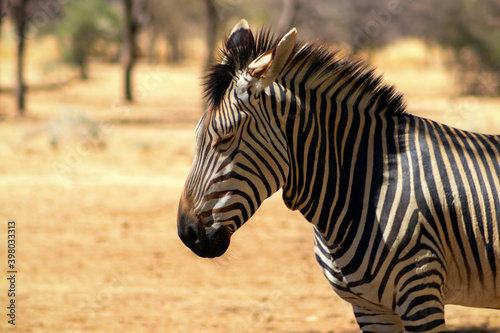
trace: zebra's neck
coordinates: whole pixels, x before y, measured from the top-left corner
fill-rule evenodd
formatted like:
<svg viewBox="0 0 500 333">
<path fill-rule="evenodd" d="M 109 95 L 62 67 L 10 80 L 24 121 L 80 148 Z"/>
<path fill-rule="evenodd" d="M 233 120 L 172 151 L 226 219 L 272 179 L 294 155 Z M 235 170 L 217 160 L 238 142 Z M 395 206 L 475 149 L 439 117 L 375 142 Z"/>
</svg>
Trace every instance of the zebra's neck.
<svg viewBox="0 0 500 333">
<path fill-rule="evenodd" d="M 375 186 L 382 182 L 384 164 L 392 151 L 388 151 L 387 140 L 393 140 L 397 135 L 398 124 L 390 124 L 409 117 L 400 111 L 401 102 L 390 87 L 380 86 L 380 82 L 369 73 L 359 72 L 337 73 L 315 87 L 308 81 L 298 82 L 286 79 L 291 76 L 296 80 L 299 75 L 290 71 L 274 89 L 276 95 L 287 96 L 282 128 L 288 141 L 289 153 L 290 173 L 283 190 L 283 197 L 286 203 L 291 209 L 298 210 L 326 236 L 330 244 L 340 244 L 348 234 L 352 220 L 362 220 L 363 215 L 374 214 L 363 196 L 370 192 L 369 186 Z M 380 172 L 373 172 L 378 168 Z"/>
</svg>

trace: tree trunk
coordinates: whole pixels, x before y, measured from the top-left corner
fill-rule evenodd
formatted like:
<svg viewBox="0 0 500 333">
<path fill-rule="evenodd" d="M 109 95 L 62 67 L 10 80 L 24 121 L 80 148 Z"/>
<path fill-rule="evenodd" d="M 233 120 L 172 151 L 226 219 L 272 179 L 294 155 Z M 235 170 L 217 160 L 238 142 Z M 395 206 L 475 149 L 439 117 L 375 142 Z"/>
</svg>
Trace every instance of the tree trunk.
<svg viewBox="0 0 500 333">
<path fill-rule="evenodd" d="M 132 73 L 135 62 L 136 37 L 137 27 L 133 14 L 133 0 L 123 0 L 124 5 L 125 17 L 125 31 L 123 45 L 122 57 L 124 69 L 124 88 L 125 100 L 131 102 L 133 101 L 132 86 Z"/>
<path fill-rule="evenodd" d="M 81 80 L 88 80 L 89 77 L 88 72 L 88 64 L 86 60 L 85 59 L 78 63 L 79 72 L 79 76 Z"/>
<path fill-rule="evenodd" d="M 9 8 L 11 4 L 9 0 L 0 0 L 0 26 L 7 18 Z"/>
<path fill-rule="evenodd" d="M 207 52 L 206 65 L 212 65 L 214 61 L 215 55 L 215 51 L 217 42 L 217 38 L 219 27 L 219 18 L 217 14 L 217 9 L 214 0 L 205 0 L 207 7 L 207 15 L 208 13 L 207 22 Z"/>
<path fill-rule="evenodd" d="M 6 9 L 7 11 L 7 9 L 4 3 L 7 0 L 0 0 L 0 28 L 1 26 L 1 25 L 5 19 L 7 15 Z"/>
<path fill-rule="evenodd" d="M 172 31 L 166 35 L 169 46 L 169 52 L 168 61 L 173 64 L 180 64 L 183 58 L 181 43 L 181 37 L 179 32 L 177 31 Z"/>
<path fill-rule="evenodd" d="M 26 15 L 26 7 L 29 1 L 30 0 L 13 0 L 12 7 L 12 11 L 15 25 L 17 42 L 17 57 L 16 80 L 16 102 L 19 115 L 22 116 L 25 114 L 25 99 L 26 87 L 24 81 L 24 57 L 26 34 L 26 24 L 27 20 Z"/>
</svg>

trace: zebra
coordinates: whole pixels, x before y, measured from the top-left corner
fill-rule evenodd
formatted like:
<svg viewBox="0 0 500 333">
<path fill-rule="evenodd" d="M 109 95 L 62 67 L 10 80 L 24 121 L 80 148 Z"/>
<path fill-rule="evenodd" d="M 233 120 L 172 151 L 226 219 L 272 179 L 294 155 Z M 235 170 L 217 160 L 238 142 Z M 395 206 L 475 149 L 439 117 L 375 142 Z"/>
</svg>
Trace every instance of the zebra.
<svg viewBox="0 0 500 333">
<path fill-rule="evenodd" d="M 219 61 L 208 70 L 204 83 L 208 107 L 195 128 L 196 142 L 194 158 L 179 203 L 177 227 L 180 240 L 198 256 L 212 258 L 223 255 L 230 244 L 231 235 L 251 217 L 265 199 L 281 189 L 284 202 L 290 209 L 299 211 L 314 227 L 315 256 L 324 274 L 337 294 L 352 305 L 356 321 L 363 332 L 445 332 L 444 304 L 452 304 L 500 309 L 500 224 L 500 136 L 474 134 L 409 114 L 403 96 L 360 61 L 347 60 L 326 43 L 296 41 L 297 29 L 276 37 L 268 28 L 253 34 L 246 20 L 238 23 L 224 42 Z"/>
</svg>

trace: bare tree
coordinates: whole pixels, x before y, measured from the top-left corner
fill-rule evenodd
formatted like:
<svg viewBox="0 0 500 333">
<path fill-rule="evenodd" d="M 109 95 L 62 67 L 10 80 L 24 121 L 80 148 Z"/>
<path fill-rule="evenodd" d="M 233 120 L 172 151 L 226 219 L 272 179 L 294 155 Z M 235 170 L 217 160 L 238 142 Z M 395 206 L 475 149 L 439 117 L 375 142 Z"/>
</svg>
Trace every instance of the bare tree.
<svg viewBox="0 0 500 333">
<path fill-rule="evenodd" d="M 413 26 L 409 33 L 418 36 L 428 43 L 440 45 L 451 52 L 451 56 L 448 60 L 450 68 L 455 76 L 457 85 L 461 93 L 480 95 L 494 95 L 500 93 L 500 50 L 498 42 L 500 38 L 500 31 L 494 19 L 500 17 L 500 0 L 489 0 L 473 2 L 464 0 L 441 0 L 438 7 L 435 2 L 430 0 L 423 0 L 412 3 L 410 12 L 413 18 L 408 17 L 407 22 L 424 22 L 417 29 Z"/>
<path fill-rule="evenodd" d="M 137 56 L 137 34 L 140 28 L 140 19 L 142 14 L 145 10 L 147 4 L 147 0 L 123 0 L 124 10 L 124 33 L 122 59 L 124 67 L 124 89 L 125 99 L 130 102 L 133 102 L 132 83 L 132 74 Z"/>
<path fill-rule="evenodd" d="M 16 84 L 16 102 L 19 115 L 22 116 L 25 114 L 25 100 L 26 86 L 24 80 L 24 71 L 25 47 L 27 28 L 27 7 L 30 0 L 12 0 L 12 13 L 16 32 L 17 52 Z"/>
<path fill-rule="evenodd" d="M 124 35 L 122 59 L 124 67 L 124 89 L 125 99 L 128 101 L 132 101 L 133 99 L 131 83 L 132 79 L 132 72 L 135 61 L 136 38 L 137 26 L 133 16 L 133 0 L 123 0 L 124 8 L 124 16 L 125 20 L 124 29 L 125 34 Z"/>
<path fill-rule="evenodd" d="M 216 5 L 215 0 L 205 0 L 207 8 L 207 38 L 206 36 L 207 53 L 206 64 L 209 65 L 213 63 L 215 55 L 215 51 L 218 39 L 218 33 L 220 24 L 220 20 L 218 14 Z"/>
<path fill-rule="evenodd" d="M 6 10 L 6 3 L 5 5 L 6 0 L 0 0 L 0 48 L 1 46 L 1 27 L 4 20 L 7 15 Z M 0 72 L 0 76 L 1 78 L 1 74 Z M 1 88 L 0 91 L 1 93 Z"/>
<path fill-rule="evenodd" d="M 0 27 L 1 25 L 7 16 L 7 12 L 8 8 L 10 5 L 10 1 L 8 0 L 0 0 Z"/>
<path fill-rule="evenodd" d="M 178 1 L 174 0 L 149 0 L 146 10 L 147 17 L 145 21 L 149 27 L 149 32 L 150 40 L 148 53 L 151 62 L 153 57 L 155 44 L 159 37 L 166 39 L 168 47 L 167 52 L 167 61 L 174 64 L 179 63 L 183 60 L 186 54 L 184 50 L 184 45 L 183 41 L 187 38 L 196 34 L 200 34 L 201 28 L 201 23 L 205 18 L 205 14 L 198 9 L 200 5 L 199 0 L 184 0 L 181 7 Z"/>
</svg>

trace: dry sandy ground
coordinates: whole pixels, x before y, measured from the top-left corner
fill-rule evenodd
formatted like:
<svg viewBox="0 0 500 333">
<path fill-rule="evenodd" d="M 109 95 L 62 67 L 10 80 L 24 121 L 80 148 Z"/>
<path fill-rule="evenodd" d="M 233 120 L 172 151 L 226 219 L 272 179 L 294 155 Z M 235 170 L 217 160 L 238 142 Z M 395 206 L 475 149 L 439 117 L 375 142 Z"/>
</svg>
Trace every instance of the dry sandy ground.
<svg viewBox="0 0 500 333">
<path fill-rule="evenodd" d="M 0 297 L 0 330 L 22 332 L 199 332 L 213 333 L 234 332 L 358 332 L 350 306 L 335 295 L 314 260 L 311 226 L 298 214 L 286 209 L 279 195 L 270 198 L 244 227 L 234 235 L 230 249 L 222 258 L 214 260 L 200 259 L 185 248 L 176 235 L 176 215 L 178 198 L 190 164 L 194 142 L 193 129 L 200 110 L 199 67 L 157 68 L 145 66 L 138 68 L 137 80 L 144 91 L 136 106 L 128 106 L 117 102 L 118 83 L 110 83 L 109 78 L 120 78 L 116 68 L 100 65 L 94 68 L 94 79 L 85 83 L 73 83 L 62 90 L 31 93 L 30 98 L 30 118 L 22 121 L 14 120 L 7 111 L 7 120 L 0 123 Z M 498 100 L 452 99 L 442 94 L 447 82 L 442 75 L 417 69 L 412 72 L 391 71 L 387 66 L 388 78 L 408 92 L 413 111 L 477 130 L 494 131 L 500 127 L 491 112 L 478 119 L 475 109 L 481 106 L 498 110 Z M 500 311 L 449 307 L 447 313 L 449 329 L 471 332 L 500 332 Z M 72 114 L 85 113 L 94 123 L 107 146 L 101 150 L 92 139 L 60 134 L 58 150 L 51 143 L 49 125 L 59 121 L 61 109 Z M 16 327 L 8 326 L 6 314 L 8 283 L 6 261 L 7 223 L 16 220 L 17 234 Z M 423 93 L 399 77 L 421 75 Z M 0 107 L 10 111 L 13 103 L 9 96 L 1 95 Z"/>
</svg>

